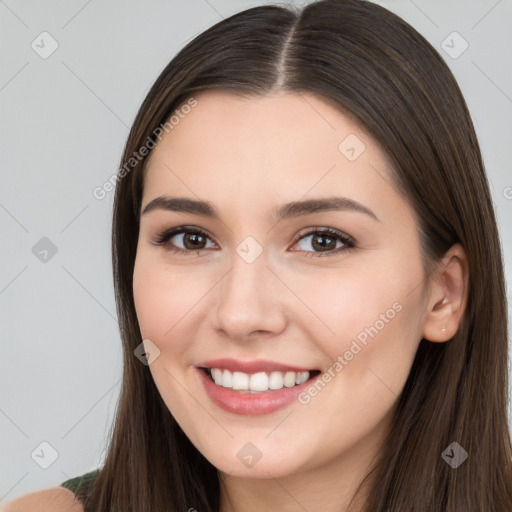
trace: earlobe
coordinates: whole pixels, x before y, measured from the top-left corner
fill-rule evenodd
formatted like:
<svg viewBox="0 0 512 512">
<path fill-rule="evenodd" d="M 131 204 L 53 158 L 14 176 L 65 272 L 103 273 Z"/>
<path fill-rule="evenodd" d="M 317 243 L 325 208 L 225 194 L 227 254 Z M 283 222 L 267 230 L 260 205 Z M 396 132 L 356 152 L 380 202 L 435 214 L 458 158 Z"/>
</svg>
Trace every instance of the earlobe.
<svg viewBox="0 0 512 512">
<path fill-rule="evenodd" d="M 466 307 L 469 278 L 467 258 L 464 250 L 460 244 L 454 244 L 445 255 L 431 278 L 430 291 L 422 333 L 422 337 L 432 342 L 446 342 L 453 338 L 460 326 Z"/>
</svg>

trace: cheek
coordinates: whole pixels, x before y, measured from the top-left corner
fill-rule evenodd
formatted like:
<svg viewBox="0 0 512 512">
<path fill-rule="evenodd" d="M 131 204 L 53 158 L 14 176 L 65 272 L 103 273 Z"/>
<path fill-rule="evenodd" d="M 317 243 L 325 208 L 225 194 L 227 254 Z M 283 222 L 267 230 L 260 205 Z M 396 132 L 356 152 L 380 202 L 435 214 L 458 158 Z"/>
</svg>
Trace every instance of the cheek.
<svg viewBox="0 0 512 512">
<path fill-rule="evenodd" d="M 157 339 L 165 332 L 165 328 L 169 329 L 170 325 L 169 311 L 164 315 L 165 293 L 165 287 L 155 279 L 155 275 L 146 269 L 139 259 L 135 266 L 133 280 L 133 290 L 135 307 L 142 337 L 144 338 Z"/>
<path fill-rule="evenodd" d="M 406 382 L 419 341 L 418 322 L 419 295 L 412 293 L 409 283 L 414 281 L 413 275 L 376 272 L 372 275 L 367 272 L 363 273 L 352 270 L 337 280 L 327 279 L 320 281 L 317 290 L 323 292 L 309 295 L 310 305 L 335 334 L 323 326 L 323 336 L 319 335 L 319 323 L 316 319 L 309 331 L 311 339 L 316 339 L 319 347 L 333 361 L 322 377 L 324 383 L 310 388 L 300 398 L 300 403 L 309 408 L 311 417 L 320 417 L 325 414 L 325 407 L 329 407 L 330 420 L 329 425 L 336 424 L 346 426 L 346 440 L 349 444 L 381 422 L 391 411 Z M 333 445 L 339 442 L 326 425 L 319 425 L 319 437 L 332 440 Z"/>
<path fill-rule="evenodd" d="M 314 280 L 306 276 L 295 277 L 294 290 L 299 298 L 307 305 L 309 310 L 306 314 L 312 340 L 317 340 L 326 346 L 326 352 L 333 358 L 349 348 L 350 341 L 358 337 L 364 343 L 365 329 L 377 323 L 377 329 L 382 330 L 398 316 L 396 309 L 401 309 L 396 303 L 404 301 L 385 277 L 374 275 L 366 269 L 348 268 L 337 270 L 323 276 L 316 275 Z"/>
<path fill-rule="evenodd" d="M 329 358 L 340 363 L 333 371 L 344 372 L 347 380 L 364 382 L 379 379 L 370 373 L 373 368 L 383 374 L 393 388 L 399 388 L 406 378 L 421 336 L 420 319 L 418 312 L 421 308 L 420 287 L 415 289 L 422 276 L 422 268 L 413 257 L 406 261 L 382 257 L 378 266 L 365 265 L 342 268 L 322 276 L 317 275 L 313 281 L 305 275 L 296 280 L 294 290 L 307 306 L 312 314 L 306 313 L 301 325 Z"/>
<path fill-rule="evenodd" d="M 183 390 L 179 383 L 182 379 L 178 366 L 188 358 L 186 350 L 194 336 L 190 321 L 193 316 L 193 306 L 200 298 L 200 289 L 195 293 L 196 288 L 191 288 L 190 283 L 177 272 L 169 272 L 156 263 L 143 255 L 138 256 L 135 265 L 133 279 L 134 302 L 142 338 L 151 340 L 160 350 L 160 354 L 149 367 L 156 386 L 164 402 L 186 432 L 193 432 L 195 428 L 194 423 L 189 421 L 187 410 L 199 416 L 202 411 L 193 409 L 197 406 Z M 193 297 L 197 294 L 198 298 Z"/>
<path fill-rule="evenodd" d="M 176 277 L 176 272 L 167 272 L 158 265 L 142 255 L 136 259 L 133 278 L 133 290 L 135 307 L 142 337 L 152 339 L 158 346 L 167 336 L 173 336 L 181 319 L 190 307 L 190 297 L 191 293 L 190 286 L 185 279 Z M 187 296 L 187 300 L 182 299 Z"/>
</svg>

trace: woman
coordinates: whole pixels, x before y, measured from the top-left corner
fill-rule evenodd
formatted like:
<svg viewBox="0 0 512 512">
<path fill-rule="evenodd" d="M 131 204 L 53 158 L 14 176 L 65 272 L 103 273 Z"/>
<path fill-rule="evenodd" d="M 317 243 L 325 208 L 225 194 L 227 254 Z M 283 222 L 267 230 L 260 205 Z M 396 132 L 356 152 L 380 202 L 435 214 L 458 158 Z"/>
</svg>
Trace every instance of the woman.
<svg viewBox="0 0 512 512">
<path fill-rule="evenodd" d="M 222 21 L 192 40 L 166 67 L 143 102 L 127 140 L 117 180 L 113 224 L 113 262 L 116 297 L 124 350 L 124 379 L 113 432 L 103 468 L 65 483 L 60 510 L 109 511 L 231 511 L 272 510 L 473 512 L 512 511 L 511 447 L 506 412 L 507 368 L 506 303 L 500 246 L 489 188 L 470 115 L 452 74 L 435 50 L 409 25 L 380 6 L 358 0 L 324 0 L 309 5 L 299 12 L 278 6 L 254 7 Z M 71 489 L 83 504 L 70 500 Z"/>
</svg>

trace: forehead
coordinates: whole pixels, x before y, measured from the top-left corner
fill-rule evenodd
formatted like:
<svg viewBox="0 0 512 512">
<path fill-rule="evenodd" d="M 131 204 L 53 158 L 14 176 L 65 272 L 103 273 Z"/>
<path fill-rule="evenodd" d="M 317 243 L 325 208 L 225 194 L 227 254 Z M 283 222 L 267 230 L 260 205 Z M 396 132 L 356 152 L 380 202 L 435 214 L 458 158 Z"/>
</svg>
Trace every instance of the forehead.
<svg viewBox="0 0 512 512">
<path fill-rule="evenodd" d="M 201 149 L 217 149 L 222 154 L 222 148 L 238 148 L 238 152 L 251 150 L 253 156 L 263 151 L 284 152 L 289 149 L 297 153 L 300 146 L 305 151 L 310 148 L 337 146 L 336 142 L 339 137 L 357 131 L 362 134 L 363 130 L 349 114 L 343 112 L 330 101 L 309 93 L 291 93 L 282 91 L 262 96 L 237 96 L 224 91 L 213 90 L 201 92 L 195 96 L 196 106 L 173 118 L 176 124 L 163 138 L 152 154 L 157 155 L 165 149 L 181 149 L 185 151 L 197 147 L 197 143 L 201 140 Z M 219 140 L 223 142 L 222 147 L 215 147 Z"/>
<path fill-rule="evenodd" d="M 287 182 L 295 194 L 304 195 L 312 186 L 328 189 L 333 186 L 346 188 L 358 182 L 361 186 L 384 185 L 383 178 L 389 165 L 378 145 L 355 120 L 328 101 L 310 93 L 291 93 L 281 92 L 265 96 L 242 97 L 216 90 L 202 92 L 195 96 L 197 105 L 179 116 L 179 122 L 163 137 L 151 154 L 146 167 L 145 192 L 168 182 L 169 186 L 183 188 L 180 177 L 190 186 L 211 193 L 218 189 L 230 190 L 246 185 L 254 192 L 268 193 Z"/>
</svg>

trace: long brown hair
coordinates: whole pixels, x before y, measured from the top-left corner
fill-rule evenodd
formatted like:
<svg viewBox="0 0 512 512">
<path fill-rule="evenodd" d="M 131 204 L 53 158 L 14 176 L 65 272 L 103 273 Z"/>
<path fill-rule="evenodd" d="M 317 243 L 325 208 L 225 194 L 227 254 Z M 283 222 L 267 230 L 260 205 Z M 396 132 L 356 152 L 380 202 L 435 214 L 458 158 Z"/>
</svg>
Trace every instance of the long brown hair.
<svg viewBox="0 0 512 512">
<path fill-rule="evenodd" d="M 253 7 L 219 22 L 188 43 L 163 70 L 140 107 L 125 145 L 121 166 L 143 146 L 157 142 L 156 129 L 164 124 L 175 110 L 200 90 L 217 89 L 252 97 L 278 90 L 316 93 L 354 116 L 379 142 L 393 164 L 396 183 L 417 213 L 426 273 L 458 241 L 468 257 L 470 285 L 466 311 L 458 333 L 447 343 L 432 343 L 422 339 L 400 399 L 391 433 L 371 474 L 373 484 L 365 504 L 369 512 L 510 512 L 512 508 L 512 454 L 507 415 L 507 312 L 501 249 L 489 187 L 474 129 L 465 101 L 451 72 L 434 48 L 411 26 L 382 7 L 363 0 L 321 0 L 299 9 L 274 6 Z M 219 473 L 189 441 L 164 404 L 147 368 L 133 354 L 142 341 L 134 305 L 132 279 L 138 236 L 145 155 L 127 171 L 119 172 L 115 195 L 112 240 L 113 271 L 117 308 L 124 353 L 124 369 L 122 387 L 105 462 L 84 504 L 85 512 L 170 511 L 218 511 L 220 496 Z M 442 452 L 455 440 L 470 456 L 455 470 L 442 459 Z"/>
</svg>

